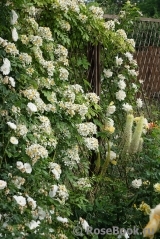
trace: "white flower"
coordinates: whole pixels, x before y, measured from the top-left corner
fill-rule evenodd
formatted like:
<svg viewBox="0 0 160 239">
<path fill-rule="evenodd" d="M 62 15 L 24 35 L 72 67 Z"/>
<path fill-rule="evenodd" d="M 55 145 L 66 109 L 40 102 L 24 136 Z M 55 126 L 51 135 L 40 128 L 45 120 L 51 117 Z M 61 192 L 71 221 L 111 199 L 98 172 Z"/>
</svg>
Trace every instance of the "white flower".
<svg viewBox="0 0 160 239">
<path fill-rule="evenodd" d="M 113 73 L 110 69 L 106 69 L 108 70 L 104 69 L 103 74 L 104 72 L 104 75 L 108 78 L 112 77 Z"/>
<path fill-rule="evenodd" d="M 116 99 L 120 101 L 124 100 L 126 96 L 126 93 L 122 90 L 118 90 L 120 91 L 116 92 Z"/>
<path fill-rule="evenodd" d="M 5 189 L 3 188 L 7 187 L 7 182 L 3 180 L 0 180 L 0 190 Z"/>
<path fill-rule="evenodd" d="M 16 195 L 12 197 L 16 200 L 17 204 L 18 204 L 23 207 L 24 206 L 26 205 L 26 198 L 22 196 L 16 196 Z"/>
<path fill-rule="evenodd" d="M 12 136 L 10 139 L 10 142 L 15 145 L 19 144 L 18 143 L 18 139 L 16 137 Z"/>
<path fill-rule="evenodd" d="M 98 151 L 99 143 L 98 145 L 98 140 L 96 138 L 92 137 L 86 137 L 85 139 L 84 137 L 84 141 L 86 145 L 86 146 L 89 150 L 93 150 Z"/>
<path fill-rule="evenodd" d="M 136 69 L 130 69 L 132 70 L 128 69 L 128 73 L 132 76 L 138 76 L 138 72 L 136 71 L 134 70 Z"/>
<path fill-rule="evenodd" d="M 15 43 L 18 39 L 18 34 L 16 29 L 15 26 L 12 30 L 12 38 L 14 42 L 15 40 Z"/>
<path fill-rule="evenodd" d="M 141 99 L 139 97 L 136 101 L 137 107 L 140 108 L 142 107 L 143 103 Z"/>
<path fill-rule="evenodd" d="M 79 219 L 80 223 L 81 224 L 83 229 L 86 231 L 88 231 L 89 226 L 88 222 L 84 219 L 80 217 Z"/>
<path fill-rule="evenodd" d="M 12 87 L 15 87 L 15 82 L 14 78 L 10 77 L 8 79 Z"/>
<path fill-rule="evenodd" d="M 109 114 L 109 115 L 114 113 L 116 109 L 116 106 L 114 105 L 109 105 L 107 109 L 107 114 Z"/>
<path fill-rule="evenodd" d="M 22 170 L 24 167 L 23 162 L 19 161 L 17 161 L 16 165 L 19 170 Z"/>
<path fill-rule="evenodd" d="M 8 75 L 10 73 L 11 65 L 10 60 L 9 62 L 8 58 L 4 58 L 3 60 L 3 64 L 0 68 L 0 70 L 3 74 L 4 75 Z"/>
<path fill-rule="evenodd" d="M 57 181 L 60 177 L 61 172 L 61 168 L 60 165 L 59 165 L 56 163 L 54 163 L 50 162 L 49 167 L 51 170 L 51 171 L 53 174 L 56 180 L 57 178 Z"/>
<path fill-rule="evenodd" d="M 124 55 L 130 60 L 128 61 L 132 61 L 133 60 L 133 56 L 130 52 L 126 52 Z"/>
<path fill-rule="evenodd" d="M 118 57 L 119 56 L 114 57 L 116 58 L 116 62 L 117 66 L 121 65 L 123 63 L 123 59 Z"/>
<path fill-rule="evenodd" d="M 37 206 L 36 201 L 32 198 L 28 196 L 27 195 L 27 201 L 28 203 L 32 208 L 33 211 Z"/>
<path fill-rule="evenodd" d="M 37 106 L 34 104 L 30 102 L 27 104 L 27 109 L 31 112 L 36 112 L 37 110 Z"/>
<path fill-rule="evenodd" d="M 142 180 L 140 179 L 136 179 L 132 181 L 132 187 L 137 188 L 139 188 L 142 184 Z"/>
<path fill-rule="evenodd" d="M 39 220 L 44 220 L 47 215 L 45 211 L 42 209 L 44 208 L 38 207 L 38 216 Z"/>
<path fill-rule="evenodd" d="M 118 83 L 118 87 L 122 90 L 124 90 L 126 87 L 126 82 L 125 84 L 124 80 L 120 80 Z"/>
<path fill-rule="evenodd" d="M 68 219 L 67 218 L 63 218 L 59 216 L 57 218 L 58 221 L 64 223 L 68 223 Z"/>
<path fill-rule="evenodd" d="M 119 74 L 118 77 L 120 80 L 124 80 L 125 78 L 126 77 L 121 74 Z"/>
<path fill-rule="evenodd" d="M 115 152 L 111 151 L 109 153 L 110 160 L 116 159 L 116 157 L 117 157 Z M 106 152 L 106 158 L 108 156 L 108 152 Z"/>
<path fill-rule="evenodd" d="M 11 25 L 14 25 L 17 21 L 18 17 L 17 13 L 13 10 L 11 10 L 12 14 L 11 21 Z"/>
<path fill-rule="evenodd" d="M 123 110 L 126 110 L 124 111 L 128 112 L 133 110 L 131 105 L 127 104 L 129 103 L 124 103 L 122 106 Z"/>
<path fill-rule="evenodd" d="M 7 122 L 8 126 L 12 129 L 16 130 L 17 126 L 13 123 L 11 122 Z"/>
<path fill-rule="evenodd" d="M 114 126 L 114 122 L 111 118 L 107 118 L 107 125 L 105 126 L 109 127 L 113 127 Z"/>
<path fill-rule="evenodd" d="M 38 227 L 40 223 L 40 221 L 38 221 L 32 220 L 30 223 L 26 224 L 30 229 L 31 230 L 32 230 Z"/>
<path fill-rule="evenodd" d="M 30 164 L 28 163 L 24 163 L 24 168 L 26 173 L 30 174 L 32 172 L 32 168 Z"/>
<path fill-rule="evenodd" d="M 57 185 L 52 185 L 52 186 L 49 192 L 49 196 L 52 198 L 53 197 L 55 197 L 56 193 L 57 193 L 58 187 Z"/>
<path fill-rule="evenodd" d="M 136 84 L 134 83 L 132 83 L 132 86 L 134 89 L 136 93 L 138 89 Z"/>
</svg>

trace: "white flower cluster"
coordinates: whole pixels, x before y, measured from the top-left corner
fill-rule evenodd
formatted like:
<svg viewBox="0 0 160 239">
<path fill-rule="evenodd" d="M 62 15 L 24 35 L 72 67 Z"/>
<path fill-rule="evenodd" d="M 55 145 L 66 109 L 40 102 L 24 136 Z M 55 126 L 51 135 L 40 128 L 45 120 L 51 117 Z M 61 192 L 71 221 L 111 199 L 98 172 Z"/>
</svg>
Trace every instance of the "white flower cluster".
<svg viewBox="0 0 160 239">
<path fill-rule="evenodd" d="M 26 53 L 20 53 L 19 56 L 20 62 L 21 60 L 24 66 L 27 65 L 31 64 L 32 60 L 32 57 Z"/>
<path fill-rule="evenodd" d="M 44 39 L 51 41 L 53 41 L 52 35 L 51 31 L 49 27 L 39 27 L 38 30 L 38 35 Z"/>
<path fill-rule="evenodd" d="M 87 122 L 85 123 L 77 124 L 76 126 L 78 131 L 80 135 L 85 136 L 91 135 L 90 136 L 94 134 L 97 134 L 97 126 L 91 122 Z"/>
<path fill-rule="evenodd" d="M 99 19 L 103 19 L 104 13 L 102 9 L 102 8 L 94 6 L 90 6 L 92 7 L 89 7 L 89 10 L 94 14 L 95 18 Z"/>
<path fill-rule="evenodd" d="M 137 97 L 136 103 L 138 108 L 141 108 L 143 106 L 143 102 L 142 99 L 138 98 Z"/>
<path fill-rule="evenodd" d="M 12 77 L 5 76 L 2 80 L 3 85 L 4 84 L 7 84 L 12 87 L 16 87 L 15 86 L 16 83 L 14 78 Z M 4 64 L 3 63 L 2 70 L 2 71 L 4 75 L 8 72 L 10 71 L 8 67 L 10 66 L 8 64 L 8 66 Z"/>
<path fill-rule="evenodd" d="M 16 132 L 18 136 L 26 136 L 27 132 L 28 134 L 28 130 L 26 126 L 27 125 L 21 124 L 17 125 L 17 127 Z"/>
<path fill-rule="evenodd" d="M 126 84 L 124 80 L 121 79 L 118 83 L 117 83 L 119 88 L 122 90 L 124 90 L 126 88 Z"/>
<path fill-rule="evenodd" d="M 118 29 L 116 32 L 117 34 L 125 39 L 127 39 L 127 35 L 125 31 L 122 29 Z"/>
<path fill-rule="evenodd" d="M 111 20 L 110 20 L 106 22 L 105 21 L 104 25 L 107 30 L 109 30 L 114 31 L 115 29 L 115 21 Z"/>
<path fill-rule="evenodd" d="M 105 77 L 108 78 L 112 77 L 113 73 L 110 69 L 104 69 L 103 72 Z"/>
<path fill-rule="evenodd" d="M 14 43 L 12 43 L 8 42 L 5 47 L 4 50 L 7 51 L 5 52 L 10 54 L 14 56 L 15 56 L 19 54 L 19 51 Z"/>
<path fill-rule="evenodd" d="M 17 161 L 16 164 L 17 168 L 22 172 L 24 173 L 25 171 L 28 175 L 29 174 L 32 172 L 32 168 L 30 164 L 28 163 L 24 163 L 23 165 L 23 162 L 19 161 Z"/>
<path fill-rule="evenodd" d="M 78 16 L 78 18 L 82 23 L 86 23 L 86 22 L 88 18 L 86 15 L 80 13 Z"/>
<path fill-rule="evenodd" d="M 77 1 L 78 0 L 66 0 L 68 1 L 62 0 L 57 0 L 56 2 L 52 4 L 52 7 L 55 8 L 59 8 L 64 11 L 67 12 L 70 10 L 74 12 L 79 13 L 80 9 L 79 10 L 79 5 Z"/>
<path fill-rule="evenodd" d="M 61 102 L 63 101 L 59 102 L 59 104 L 60 108 L 65 109 L 67 114 L 72 115 L 70 116 L 74 116 L 77 112 L 81 117 L 83 119 L 84 119 L 86 114 L 88 113 L 88 108 L 84 103 L 82 104 L 74 104 L 71 102 Z"/>
<path fill-rule="evenodd" d="M 61 152 L 64 154 L 63 159 L 64 164 L 70 168 L 72 168 L 80 162 L 80 158 L 78 152 L 78 146 L 76 145 L 72 147 L 73 148 L 68 149 L 64 152 L 65 151 Z"/>
<path fill-rule="evenodd" d="M 62 66 L 59 70 L 59 76 L 61 80 L 64 80 L 62 81 L 68 80 L 69 73 L 68 70 L 63 67 Z"/>
<path fill-rule="evenodd" d="M 49 192 L 49 196 L 52 198 L 56 197 L 54 196 L 58 197 L 57 199 L 60 203 L 65 204 L 65 201 L 68 199 L 69 195 L 65 185 L 57 185 L 59 186 L 55 185 L 52 185 L 50 190 Z"/>
<path fill-rule="evenodd" d="M 19 189 L 21 189 L 21 187 L 25 182 L 26 180 L 23 178 L 19 176 L 14 176 L 12 180 L 12 183 Z"/>
<path fill-rule="evenodd" d="M 68 31 L 70 31 L 71 26 L 70 25 L 67 21 L 61 20 L 60 23 L 62 29 Z"/>
<path fill-rule="evenodd" d="M 120 101 L 123 101 L 125 99 L 126 95 L 125 91 L 121 90 L 120 89 L 117 93 L 116 91 L 116 99 Z"/>
<path fill-rule="evenodd" d="M 37 79 L 38 85 L 40 88 L 44 88 L 51 89 L 53 85 L 54 87 L 55 83 L 55 82 L 53 78 L 41 77 Z"/>
<path fill-rule="evenodd" d="M 132 106 L 130 104 L 126 103 L 125 102 L 122 106 L 123 110 L 127 112 L 129 112 L 133 110 Z"/>
<path fill-rule="evenodd" d="M 98 95 L 97 97 L 97 94 L 93 93 L 88 93 L 87 92 L 86 97 L 91 103 L 97 104 L 98 103 L 100 99 Z"/>
<path fill-rule="evenodd" d="M 48 151 L 42 146 L 38 144 L 33 144 L 27 148 L 26 149 L 26 153 L 32 160 L 32 164 L 34 165 L 37 161 L 38 159 L 43 158 L 47 158 L 48 156 Z"/>
<path fill-rule="evenodd" d="M 31 88 L 32 89 L 27 89 L 22 91 L 22 92 L 27 99 L 31 100 L 35 100 L 35 99 L 40 97 L 40 96 L 39 92 L 35 89 Z"/>
<path fill-rule="evenodd" d="M 84 190 L 82 189 L 86 188 L 84 189 L 91 188 L 91 184 L 90 183 L 89 178 L 79 178 L 77 182 L 76 181 L 75 186 L 79 187 L 77 188 Z"/>
<path fill-rule="evenodd" d="M 42 131 L 49 135 L 50 133 L 51 135 L 52 130 L 49 118 L 45 116 L 39 116 L 39 120 L 43 123 L 39 126 L 39 129 L 42 129 Z"/>
<path fill-rule="evenodd" d="M 93 137 L 88 137 L 84 138 L 84 140 L 86 147 L 90 150 L 98 151 L 99 147 L 99 144 L 97 139 Z"/>
<path fill-rule="evenodd" d="M 74 103 L 76 95 L 75 94 L 70 86 L 68 86 L 66 90 L 63 92 L 63 96 L 65 97 L 66 101 L 68 101 Z"/>
<path fill-rule="evenodd" d="M 60 165 L 56 163 L 50 162 L 49 165 L 49 167 L 54 176 L 56 180 L 59 180 L 61 173 L 62 172 L 61 169 Z"/>
<path fill-rule="evenodd" d="M 76 94 L 79 93 L 84 93 L 82 86 L 78 84 L 73 84 L 75 85 L 70 85 L 70 87 Z"/>
</svg>

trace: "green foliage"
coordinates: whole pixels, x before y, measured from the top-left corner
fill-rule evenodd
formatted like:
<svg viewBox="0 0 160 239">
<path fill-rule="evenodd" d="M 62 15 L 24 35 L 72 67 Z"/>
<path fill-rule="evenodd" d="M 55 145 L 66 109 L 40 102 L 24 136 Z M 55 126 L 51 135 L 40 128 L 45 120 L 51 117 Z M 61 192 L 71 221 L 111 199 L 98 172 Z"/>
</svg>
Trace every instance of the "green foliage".
<svg viewBox="0 0 160 239">
<path fill-rule="evenodd" d="M 135 19 L 138 10 L 128 4 L 124 21 L 104 21 L 102 9 L 94 4 L 85 4 L 80 1 L 68 1 L 61 2 L 54 0 L 42 1 L 23 1 L 13 0 L 12 4 L 6 5 L 6 1 L 1 2 L 2 12 L 0 28 L 1 37 L 0 42 L 0 114 L 1 139 L 0 144 L 0 206 L 1 210 L 0 223 L 0 232 L 3 238 L 23 238 L 74 239 L 73 229 L 77 225 L 82 226 L 83 238 L 103 238 L 99 235 L 87 235 L 83 222 L 84 218 L 94 228 L 126 227 L 137 226 L 142 229 L 147 219 L 140 210 L 135 210 L 134 203 L 138 207 L 143 200 L 151 206 L 158 204 L 158 194 L 153 189 L 153 185 L 159 181 L 159 174 L 156 170 L 156 166 L 159 167 L 158 152 L 159 145 L 158 134 L 159 127 L 152 132 L 143 133 L 145 140 L 143 152 L 130 155 L 126 152 L 121 156 L 121 141 L 127 113 L 136 113 L 137 107 L 135 100 L 135 96 L 140 86 L 137 80 L 137 63 L 133 60 L 134 40 L 128 38 L 124 29 L 128 32 L 132 24 L 126 24 L 127 20 Z M 101 46 L 100 56 L 101 74 L 101 93 L 98 97 L 93 91 L 93 79 L 90 73 L 96 61 L 93 62 L 93 51 L 97 45 Z M 132 181 L 140 178 L 144 181 L 148 180 L 151 184 L 137 187 L 133 185 Z M 104 238 L 115 239 L 114 235 L 108 235 Z M 151 152 L 148 146 L 151 142 L 155 143 L 151 147 Z"/>
</svg>

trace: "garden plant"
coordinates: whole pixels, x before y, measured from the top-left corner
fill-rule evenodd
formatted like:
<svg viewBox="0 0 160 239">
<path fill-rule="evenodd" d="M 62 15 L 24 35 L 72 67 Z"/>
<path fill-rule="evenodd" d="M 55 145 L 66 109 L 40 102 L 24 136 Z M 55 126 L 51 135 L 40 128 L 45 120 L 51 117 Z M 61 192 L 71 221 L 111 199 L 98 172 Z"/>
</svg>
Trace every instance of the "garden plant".
<svg viewBox="0 0 160 239">
<path fill-rule="evenodd" d="M 100 228 L 111 228 L 115 226 L 122 228 L 130 228 L 137 227 L 141 233 L 148 220 L 148 216 L 151 208 L 159 203 L 160 183 L 160 157 L 159 150 L 160 144 L 158 123 L 153 124 L 149 123 L 143 110 L 143 100 L 136 97 L 143 80 L 138 80 L 138 66 L 133 56 L 135 49 L 135 41 L 127 37 L 127 31 L 123 29 L 129 29 L 128 22 L 122 20 L 128 15 L 127 10 L 121 11 L 119 20 L 104 21 L 103 10 L 94 4 L 88 4 L 81 0 L 13 0 L 9 1 L 1 0 L 0 5 L 0 109 L 0 237 L 12 239 L 37 239 L 112 238 L 123 237 L 128 238 L 129 234 L 119 235 L 103 235 L 87 232 L 87 227 Z M 96 94 L 87 76 L 90 67 L 90 63 L 87 57 L 88 44 L 95 46 L 100 43 L 101 51 L 100 61 L 101 65 L 101 95 Z M 143 235 L 129 235 L 133 238 L 141 238 Z M 78 233 L 74 230 L 77 226 L 82 229 Z M 136 17 L 139 11 L 135 7 Z M 128 2 L 127 8 L 131 7 Z"/>
</svg>

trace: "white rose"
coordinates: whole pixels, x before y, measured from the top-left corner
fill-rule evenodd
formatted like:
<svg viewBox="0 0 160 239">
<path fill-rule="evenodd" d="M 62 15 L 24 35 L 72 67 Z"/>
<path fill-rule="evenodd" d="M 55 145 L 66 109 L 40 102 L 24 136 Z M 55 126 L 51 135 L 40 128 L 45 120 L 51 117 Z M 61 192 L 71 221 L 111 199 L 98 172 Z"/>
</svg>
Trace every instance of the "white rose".
<svg viewBox="0 0 160 239">
<path fill-rule="evenodd" d="M 32 168 L 30 164 L 28 163 L 24 163 L 25 172 L 29 174 L 32 172 Z"/>
<path fill-rule="evenodd" d="M 13 137 L 10 138 L 10 142 L 15 145 L 19 144 L 18 143 L 18 139 L 17 138 L 13 136 Z"/>
<path fill-rule="evenodd" d="M 113 73 L 110 69 L 106 69 L 108 70 L 104 69 L 103 74 L 104 72 L 104 75 L 108 78 L 112 77 Z"/>
<path fill-rule="evenodd" d="M 107 109 L 107 114 L 113 114 L 115 111 L 116 110 L 116 106 L 114 105 L 109 105 Z"/>
<path fill-rule="evenodd" d="M 111 151 L 110 152 L 110 160 L 116 159 L 116 157 L 117 157 L 115 152 Z M 108 156 L 108 152 L 106 152 L 106 158 Z"/>
<path fill-rule="evenodd" d="M 16 29 L 15 26 L 12 30 L 12 38 L 14 42 L 15 40 L 15 43 L 18 39 L 18 34 Z"/>
<path fill-rule="evenodd" d="M 58 186 L 56 185 L 52 185 L 52 187 L 50 191 L 49 190 L 49 195 L 51 198 L 55 196 L 57 192 L 58 188 Z"/>
<path fill-rule="evenodd" d="M 3 64 L 0 68 L 0 70 L 3 74 L 4 75 L 8 75 L 10 72 L 11 66 L 10 61 L 6 58 L 3 59 Z"/>
<path fill-rule="evenodd" d="M 11 122 L 7 122 L 8 126 L 12 129 L 16 130 L 17 126 L 13 123 Z"/>
<path fill-rule="evenodd" d="M 126 93 L 122 90 L 118 90 L 120 91 L 116 92 L 116 99 L 120 101 L 124 100 L 126 96 Z"/>
<path fill-rule="evenodd" d="M 29 230 L 32 230 L 38 227 L 40 223 L 40 221 L 38 221 L 32 220 L 31 222 L 26 225 L 31 229 Z"/>
<path fill-rule="evenodd" d="M 26 205 L 26 198 L 22 196 L 16 196 L 16 195 L 12 197 L 16 200 L 17 204 L 18 204 L 23 207 L 24 206 Z"/>
<path fill-rule="evenodd" d="M 32 198 L 28 196 L 27 199 L 27 201 L 32 208 L 33 211 L 37 206 L 36 201 Z"/>
<path fill-rule="evenodd" d="M 6 186 L 7 188 L 7 182 L 2 180 L 0 180 L 0 190 L 5 188 Z"/>
<path fill-rule="evenodd" d="M 59 216 L 58 215 L 57 219 L 59 222 L 66 223 L 68 222 L 68 219 L 67 218 L 63 218 Z"/>
<path fill-rule="evenodd" d="M 23 169 L 24 167 L 23 163 L 21 161 L 17 161 L 16 165 L 19 170 Z"/>
<path fill-rule="evenodd" d="M 137 188 L 139 188 L 142 184 L 142 180 L 140 179 L 136 179 L 132 181 L 132 187 Z"/>
<path fill-rule="evenodd" d="M 15 82 L 14 78 L 10 77 L 8 79 L 12 87 L 15 87 Z"/>
<path fill-rule="evenodd" d="M 30 102 L 27 104 L 28 111 L 29 110 L 31 112 L 36 112 L 37 110 L 37 106 L 34 104 Z"/>
<path fill-rule="evenodd" d="M 120 56 L 120 59 L 117 55 L 115 58 L 116 58 L 116 62 L 117 66 L 122 65 L 123 61 L 123 60 Z"/>
<path fill-rule="evenodd" d="M 17 13 L 13 10 L 11 10 L 12 14 L 11 21 L 11 25 L 14 25 L 17 21 L 18 17 Z"/>
</svg>

